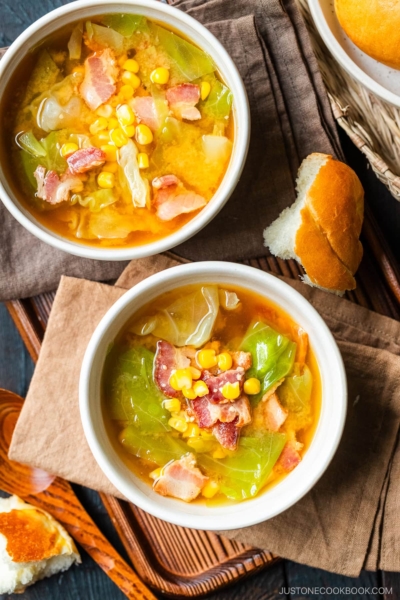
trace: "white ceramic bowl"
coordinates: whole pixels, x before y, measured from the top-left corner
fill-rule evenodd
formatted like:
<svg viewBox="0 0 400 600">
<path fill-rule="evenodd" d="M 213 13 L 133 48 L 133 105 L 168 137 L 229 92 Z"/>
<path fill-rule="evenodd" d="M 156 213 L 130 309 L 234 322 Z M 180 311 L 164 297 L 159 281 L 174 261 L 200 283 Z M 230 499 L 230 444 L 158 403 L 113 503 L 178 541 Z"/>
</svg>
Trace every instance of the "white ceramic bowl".
<svg viewBox="0 0 400 600">
<path fill-rule="evenodd" d="M 395 106 L 400 107 L 400 71 L 379 62 L 367 55 L 352 42 L 341 27 L 337 18 L 334 6 L 334 0 L 308 0 L 311 13 L 316 26 L 324 42 L 334 57 L 343 68 L 356 80 L 375 95 Z"/>
<path fill-rule="evenodd" d="M 273 517 L 287 509 L 308 492 L 324 472 L 336 451 L 342 432 L 346 413 L 347 399 L 346 377 L 341 356 L 333 337 L 325 323 L 308 301 L 292 288 L 277 278 L 251 267 L 231 263 L 217 262 L 201 262 L 174 267 L 152 276 L 135 286 L 114 304 L 100 322 L 88 346 L 82 365 L 79 390 L 81 418 L 86 437 L 93 454 L 104 473 L 119 491 L 135 505 L 157 517 L 178 525 L 194 528 L 213 530 L 225 530 L 249 526 Z M 189 504 L 159 495 L 133 474 L 118 456 L 107 435 L 101 411 L 101 376 L 108 347 L 129 318 L 144 305 L 162 293 L 189 284 L 209 283 L 232 284 L 253 290 L 278 304 L 300 325 L 307 331 L 320 368 L 323 395 L 320 419 L 313 440 L 302 461 L 283 481 L 254 499 L 228 506 L 209 507 L 197 504 Z"/>
<path fill-rule="evenodd" d="M 213 198 L 201 212 L 179 230 L 163 239 L 147 244 L 135 247 L 119 248 L 101 248 L 70 241 L 56 234 L 37 221 L 19 202 L 7 180 L 0 163 L 0 198 L 15 218 L 31 233 L 46 243 L 71 254 L 88 258 L 104 260 L 128 260 L 156 254 L 181 244 L 209 223 L 226 203 L 236 186 L 244 166 L 248 150 L 250 131 L 250 115 L 247 97 L 243 82 L 235 65 L 223 46 L 204 26 L 183 12 L 166 4 L 152 0 L 108 0 L 100 3 L 96 0 L 78 0 L 52 11 L 37 21 L 24 31 L 11 46 L 0 63 L 0 102 L 10 77 L 23 59 L 38 43 L 58 29 L 72 22 L 99 14 L 116 13 L 138 13 L 181 32 L 209 54 L 213 59 L 223 79 L 233 93 L 233 113 L 235 125 L 235 136 L 231 159 L 225 176 Z"/>
</svg>

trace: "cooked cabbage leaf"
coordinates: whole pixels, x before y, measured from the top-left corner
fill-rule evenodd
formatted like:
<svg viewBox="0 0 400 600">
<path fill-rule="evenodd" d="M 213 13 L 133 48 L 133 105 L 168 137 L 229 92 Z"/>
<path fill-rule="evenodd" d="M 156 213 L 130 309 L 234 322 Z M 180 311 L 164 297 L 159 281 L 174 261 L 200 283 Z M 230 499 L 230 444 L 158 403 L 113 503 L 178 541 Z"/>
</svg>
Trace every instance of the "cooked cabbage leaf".
<svg viewBox="0 0 400 600">
<path fill-rule="evenodd" d="M 150 190 L 148 181 L 142 177 L 137 160 L 138 152 L 137 147 L 130 139 L 125 145 L 120 148 L 118 162 L 121 168 L 121 185 L 128 190 L 132 198 L 133 205 L 136 207 L 150 207 Z"/>
<path fill-rule="evenodd" d="M 82 48 L 83 28 L 83 23 L 78 23 L 73 30 L 68 44 L 69 56 L 70 60 L 79 60 L 81 57 Z"/>
<path fill-rule="evenodd" d="M 42 157 L 46 156 L 46 151 L 40 142 L 37 140 L 32 131 L 27 131 L 29 132 L 24 132 L 20 135 L 16 139 L 18 146 L 30 154 L 35 157 Z"/>
<path fill-rule="evenodd" d="M 253 497 L 258 493 L 265 483 L 281 453 L 286 441 L 286 435 L 282 433 L 266 432 L 261 437 L 241 437 L 238 450 L 231 456 L 221 459 L 215 459 L 208 455 L 202 454 L 197 456 L 197 462 L 211 477 L 214 473 L 219 480 L 221 492 L 233 500 L 242 500 Z"/>
<path fill-rule="evenodd" d="M 49 54 L 47 50 L 42 50 L 40 53 L 27 85 L 24 99 L 23 106 L 30 104 L 34 98 L 49 90 L 58 80 L 60 75 L 60 70 Z"/>
<path fill-rule="evenodd" d="M 158 40 L 161 46 L 168 55 L 177 71 L 185 81 L 192 81 L 213 72 L 216 68 L 211 58 L 204 52 L 188 41 L 156 24 L 152 23 L 151 28 Z"/>
<path fill-rule="evenodd" d="M 199 105 L 200 110 L 203 115 L 211 117 L 215 119 L 227 120 L 230 114 L 233 100 L 232 91 L 212 74 L 204 78 L 204 79 L 210 83 L 211 87 L 210 93 L 205 100 L 200 102 Z"/>
<path fill-rule="evenodd" d="M 114 203 L 118 200 L 118 196 L 116 195 L 112 189 L 101 189 L 87 195 L 83 197 L 79 194 L 75 194 L 75 199 L 80 205 L 84 207 L 88 207 L 92 212 L 98 212 L 104 208 Z"/>
<path fill-rule="evenodd" d="M 159 435 L 149 435 L 133 426 L 128 426 L 119 434 L 119 440 L 127 451 L 139 458 L 145 459 L 162 467 L 172 460 L 178 460 L 192 450 L 183 441 L 170 435 L 161 434 Z"/>
<path fill-rule="evenodd" d="M 296 344 L 263 322 L 257 321 L 251 324 L 248 329 L 240 346 L 240 350 L 250 352 L 252 356 L 252 368 L 246 372 L 247 377 L 255 377 L 261 380 L 261 392 L 256 396 L 251 397 L 253 402 L 258 402 L 266 391 L 273 386 L 273 384 L 290 373 L 294 363 L 296 351 Z"/>
<path fill-rule="evenodd" d="M 89 20 L 86 24 L 86 30 L 89 40 L 93 39 L 97 43 L 102 46 L 107 47 L 114 49 L 118 53 L 122 53 L 124 46 L 124 36 L 119 33 L 113 29 L 92 23 Z"/>
<path fill-rule="evenodd" d="M 163 406 L 164 397 L 155 384 L 153 378 L 153 366 L 154 354 L 145 347 L 135 347 L 121 354 L 116 348 L 111 349 L 106 359 L 105 398 L 112 418 L 121 421 L 125 421 L 141 431 L 149 433 L 160 433 L 170 431 L 168 424 L 170 413 Z"/>
<path fill-rule="evenodd" d="M 184 295 L 162 310 L 158 311 L 156 315 L 150 316 L 147 320 L 152 322 L 152 334 L 167 341 L 176 346 L 192 345 L 197 348 L 202 346 L 210 339 L 219 308 L 219 296 L 217 286 L 202 286 L 200 290 Z M 138 334 L 144 330 L 148 330 L 145 319 L 141 319 L 139 327 L 133 330 Z M 156 322 L 154 327 L 154 317 Z"/>
<path fill-rule="evenodd" d="M 301 429 L 309 425 L 312 419 L 311 412 L 311 397 L 313 382 L 312 374 L 307 365 L 304 365 L 302 374 L 298 375 L 294 374 L 287 377 L 283 383 L 278 389 L 279 398 L 282 404 L 289 412 L 287 420 L 287 425 L 297 430 Z"/>
<path fill-rule="evenodd" d="M 111 14 L 102 17 L 102 23 L 108 27 L 111 28 L 120 34 L 125 37 L 129 37 L 137 31 L 144 32 L 147 28 L 147 21 L 144 16 L 131 14 Z"/>
</svg>

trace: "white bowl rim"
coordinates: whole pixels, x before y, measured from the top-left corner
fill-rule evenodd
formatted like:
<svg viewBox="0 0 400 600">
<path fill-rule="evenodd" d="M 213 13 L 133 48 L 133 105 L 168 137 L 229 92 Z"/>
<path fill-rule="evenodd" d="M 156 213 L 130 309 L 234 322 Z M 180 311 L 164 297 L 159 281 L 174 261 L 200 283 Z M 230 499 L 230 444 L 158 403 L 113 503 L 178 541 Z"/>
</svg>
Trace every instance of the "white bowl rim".
<svg viewBox="0 0 400 600">
<path fill-rule="evenodd" d="M 33 216 L 28 217 L 29 211 L 16 205 L 0 180 L 0 199 L 16 220 L 26 229 L 42 241 L 58 249 L 73 255 L 96 260 L 121 261 L 151 256 L 178 246 L 192 237 L 207 225 L 220 211 L 229 199 L 236 187 L 246 162 L 250 141 L 250 111 L 248 99 L 244 84 L 235 63 L 218 39 L 201 23 L 176 7 L 152 0 L 106 0 L 100 4 L 95 0 L 76 0 L 68 4 L 54 9 L 36 21 L 21 33 L 9 48 L 0 61 L 0 79 L 12 60 L 36 32 L 52 22 L 56 23 L 59 18 L 86 8 L 98 8 L 98 13 L 111 11 L 112 6 L 129 5 L 133 7 L 143 8 L 158 12 L 162 21 L 162 15 L 169 15 L 196 31 L 207 41 L 206 52 L 214 58 L 219 55 L 220 62 L 224 64 L 235 84 L 234 105 L 238 112 L 238 117 L 235 121 L 235 132 L 234 147 L 227 173 L 231 169 L 230 180 L 225 182 L 227 191 L 223 191 L 224 179 L 215 194 L 201 212 L 174 233 L 151 243 L 123 248 L 105 248 L 71 241 L 53 232 L 45 226 L 37 222 Z"/>
<path fill-rule="evenodd" d="M 315 484 L 323 474 L 335 454 L 343 432 L 347 409 L 347 381 L 342 356 L 332 334 L 323 319 L 313 307 L 300 293 L 277 277 L 249 266 L 217 261 L 209 261 L 176 266 L 151 276 L 136 285 L 125 293 L 107 312 L 98 325 L 87 347 L 81 369 L 79 385 L 79 400 L 81 419 L 87 442 L 99 466 L 110 481 L 129 501 L 156 517 L 174 524 L 195 529 L 220 530 L 227 530 L 254 525 L 282 513 L 303 497 Z M 166 508 L 153 499 L 146 497 L 138 490 L 115 471 L 110 460 L 99 441 L 91 423 L 91 401 L 89 395 L 91 369 L 103 338 L 116 317 L 140 294 L 145 294 L 158 287 L 158 295 L 162 293 L 164 283 L 169 283 L 181 275 L 186 277 L 199 274 L 210 282 L 221 273 L 225 275 L 239 275 L 243 280 L 243 287 L 250 289 L 252 281 L 268 286 L 284 296 L 288 297 L 317 324 L 321 336 L 328 345 L 334 359 L 336 372 L 337 392 L 335 408 L 336 412 L 335 422 L 329 428 L 330 443 L 323 459 L 318 455 L 319 464 L 312 474 L 308 474 L 307 481 L 276 510 L 260 512 L 245 509 L 264 497 L 268 491 L 246 501 L 233 505 L 244 509 L 234 514 L 225 514 L 224 504 L 218 517 L 207 515 L 208 508 L 204 506 L 204 512 L 201 516 L 188 514 L 178 509 L 183 506 L 179 500 L 173 500 L 175 509 Z M 291 474 L 271 489 L 278 489 Z M 186 285 L 179 281 L 175 287 Z M 100 399 L 95 402 L 100 406 Z M 267 289 L 264 296 L 268 297 Z"/>
<path fill-rule="evenodd" d="M 308 0 L 311 13 L 316 26 L 324 42 L 333 56 L 339 63 L 354 79 L 359 81 L 364 87 L 382 99 L 395 106 L 400 107 L 400 96 L 389 90 L 377 82 L 371 77 L 354 62 L 341 46 L 332 32 L 324 16 L 321 6 L 321 0 Z"/>
</svg>

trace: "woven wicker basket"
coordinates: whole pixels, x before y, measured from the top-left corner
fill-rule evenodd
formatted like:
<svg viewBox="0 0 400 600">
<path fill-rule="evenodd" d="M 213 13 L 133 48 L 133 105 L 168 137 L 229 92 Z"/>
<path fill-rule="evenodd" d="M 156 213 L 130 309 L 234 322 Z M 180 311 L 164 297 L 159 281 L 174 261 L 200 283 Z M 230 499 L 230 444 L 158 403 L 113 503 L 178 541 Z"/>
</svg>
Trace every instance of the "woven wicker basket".
<svg viewBox="0 0 400 600">
<path fill-rule="evenodd" d="M 353 142 L 367 158 L 377 176 L 388 188 L 393 196 L 400 202 L 400 109 L 386 103 L 375 96 L 354 80 L 347 73 L 336 61 L 332 56 L 319 35 L 311 16 L 307 0 L 297 0 L 308 29 L 313 47 L 330 100 L 334 116 L 338 123 L 346 132 Z"/>
</svg>

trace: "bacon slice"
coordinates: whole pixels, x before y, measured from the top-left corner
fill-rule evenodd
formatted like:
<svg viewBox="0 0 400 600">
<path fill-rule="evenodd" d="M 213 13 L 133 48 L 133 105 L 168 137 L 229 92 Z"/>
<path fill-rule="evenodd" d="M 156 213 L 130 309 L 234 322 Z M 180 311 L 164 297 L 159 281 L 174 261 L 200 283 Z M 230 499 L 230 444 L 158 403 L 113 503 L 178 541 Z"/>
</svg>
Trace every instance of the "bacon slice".
<svg viewBox="0 0 400 600">
<path fill-rule="evenodd" d="M 75 152 L 67 158 L 67 164 L 68 162 L 70 172 L 74 174 L 79 173 L 84 173 L 104 163 L 106 159 L 106 154 L 100 148 L 92 147 L 87 148 L 83 148 Z"/>
<path fill-rule="evenodd" d="M 237 367 L 236 369 L 232 369 L 221 373 L 215 376 L 206 370 L 203 373 L 201 379 L 206 382 L 210 393 L 205 397 L 216 403 L 229 403 L 230 401 L 223 396 L 222 391 L 223 386 L 227 383 L 234 383 L 239 382 L 240 391 L 243 387 L 245 371 L 243 367 Z"/>
<path fill-rule="evenodd" d="M 233 361 L 233 366 L 234 368 L 241 367 L 246 371 L 251 368 L 252 364 L 252 356 L 250 352 L 238 351 L 234 352 L 231 353 L 231 354 Z"/>
<path fill-rule="evenodd" d="M 283 470 L 287 472 L 291 471 L 301 462 L 302 458 L 299 452 L 302 449 L 303 445 L 295 440 L 289 440 L 284 447 L 282 452 L 276 464 L 279 467 Z"/>
<path fill-rule="evenodd" d="M 189 213 L 204 207 L 207 203 L 205 199 L 201 196 L 192 191 L 188 191 L 183 185 L 178 178 L 173 175 L 167 175 L 162 177 L 154 179 L 152 183 L 154 191 L 154 202 L 157 211 L 157 215 L 161 220 L 166 221 L 172 220 L 181 214 Z"/>
<path fill-rule="evenodd" d="M 161 392 L 166 396 L 171 398 L 180 397 L 180 393 L 172 388 L 169 383 L 169 380 L 173 371 L 177 369 L 189 367 L 191 362 L 188 353 L 185 349 L 191 347 L 179 348 L 175 348 L 173 345 L 166 341 L 158 341 L 157 344 L 154 362 L 154 379 Z"/>
<path fill-rule="evenodd" d="M 200 89 L 198 85 L 188 83 L 184 83 L 168 89 L 166 93 L 166 98 L 170 107 L 174 114 L 176 116 L 181 119 L 193 120 L 197 120 L 201 118 L 201 114 L 195 106 L 200 101 Z"/>
<path fill-rule="evenodd" d="M 60 179 L 58 175 L 55 171 L 49 170 L 46 174 L 46 169 L 42 166 L 38 166 L 34 173 L 34 177 L 36 178 L 38 185 L 37 196 L 51 204 L 56 204 L 64 201 L 68 201 L 70 196 L 71 191 L 80 192 L 83 188 L 83 184 L 80 178 L 73 175 L 67 171 Z"/>
<path fill-rule="evenodd" d="M 157 190 L 162 189 L 168 188 L 170 186 L 175 186 L 179 185 L 180 181 L 175 175 L 171 174 L 167 175 L 166 175 L 159 177 L 153 179 L 152 184 L 153 188 Z"/>
<path fill-rule="evenodd" d="M 204 476 L 196 466 L 196 461 L 194 455 L 190 453 L 178 460 L 173 461 L 164 468 L 161 476 L 156 481 L 153 488 L 156 492 L 164 496 L 169 496 L 180 499 L 186 502 L 194 500 L 199 494 L 208 480 L 208 477 Z"/>
<path fill-rule="evenodd" d="M 132 100 L 130 104 L 139 122 L 144 124 L 148 126 L 152 131 L 156 131 L 160 125 L 157 113 L 155 102 L 152 96 L 143 96 L 141 97 L 137 97 Z"/>
<path fill-rule="evenodd" d="M 109 48 L 101 52 L 95 53 L 87 58 L 84 64 L 85 68 L 85 76 L 79 90 L 82 97 L 91 110 L 96 110 L 102 104 L 108 101 L 112 95 L 116 92 L 116 88 L 115 84 L 118 74 L 118 68 L 113 53 Z"/>
<path fill-rule="evenodd" d="M 266 401 L 262 400 L 261 407 L 263 412 L 264 426 L 269 430 L 274 432 L 278 431 L 285 421 L 288 415 L 288 411 L 280 404 L 278 396 L 274 393 L 275 394 L 270 395 Z"/>
<path fill-rule="evenodd" d="M 238 444 L 240 433 L 240 428 L 236 426 L 236 422 L 232 422 L 228 423 L 219 423 L 213 427 L 213 433 L 216 438 L 221 445 L 225 448 L 231 450 L 235 450 Z"/>
<path fill-rule="evenodd" d="M 251 422 L 251 410 L 249 400 L 244 394 L 237 400 L 228 404 L 215 404 L 206 397 L 198 398 L 191 402 L 191 406 L 197 422 L 200 428 L 212 428 L 216 423 L 221 422 L 226 423 L 235 421 L 237 427 L 241 427 Z"/>
</svg>

